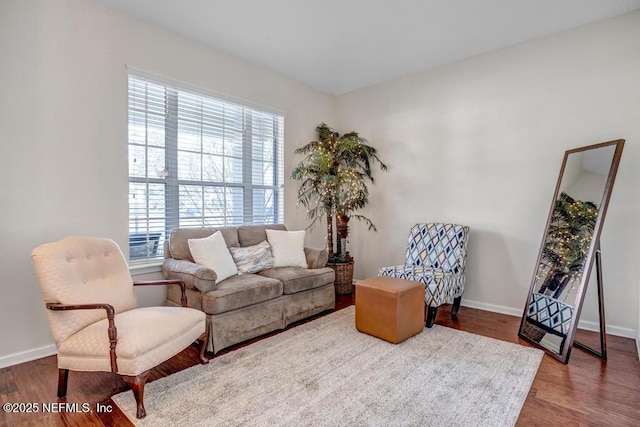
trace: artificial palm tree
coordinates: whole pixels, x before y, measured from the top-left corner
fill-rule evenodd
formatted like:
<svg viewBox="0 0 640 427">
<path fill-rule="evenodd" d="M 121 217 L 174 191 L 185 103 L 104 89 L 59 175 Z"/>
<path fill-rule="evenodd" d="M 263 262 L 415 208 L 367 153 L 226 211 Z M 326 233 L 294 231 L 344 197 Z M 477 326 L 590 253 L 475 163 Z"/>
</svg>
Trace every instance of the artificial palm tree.
<svg viewBox="0 0 640 427">
<path fill-rule="evenodd" d="M 308 227 L 312 227 L 325 215 L 327 222 L 327 249 L 330 259 L 334 259 L 334 240 L 333 227 L 334 215 L 337 219 L 338 255 L 344 257 L 344 247 L 341 242 L 348 236 L 348 221 L 352 217 L 365 222 L 370 230 L 376 230 L 370 218 L 354 213 L 368 204 L 368 183 L 374 183 L 372 172 L 372 164 L 379 164 L 381 170 L 386 171 L 388 167 L 378 158 L 377 150 L 369 145 L 366 139 L 359 136 L 357 132 L 351 132 L 341 135 L 323 123 L 316 128 L 318 140 L 312 141 L 300 148 L 295 150 L 295 154 L 303 154 L 307 156 L 292 171 L 291 178 L 302 181 L 298 194 L 298 201 L 307 208 L 308 218 L 313 221 Z"/>
<path fill-rule="evenodd" d="M 594 203 L 577 200 L 562 192 L 555 204 L 542 254 L 542 267 L 547 269 L 546 279 L 541 288 L 541 293 L 553 291 L 555 299 L 559 297 L 570 280 L 577 277 L 582 273 L 586 256 L 589 250 L 598 214 L 598 208 Z"/>
</svg>

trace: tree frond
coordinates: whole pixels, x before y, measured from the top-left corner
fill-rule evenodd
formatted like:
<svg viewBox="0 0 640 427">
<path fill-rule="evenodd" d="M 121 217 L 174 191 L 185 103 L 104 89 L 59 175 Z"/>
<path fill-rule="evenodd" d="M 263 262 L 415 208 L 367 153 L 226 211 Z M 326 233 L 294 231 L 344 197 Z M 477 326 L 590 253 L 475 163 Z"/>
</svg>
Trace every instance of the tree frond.
<svg viewBox="0 0 640 427">
<path fill-rule="evenodd" d="M 295 154 L 301 154 L 306 156 L 291 172 L 291 178 L 302 182 L 298 191 L 298 202 L 307 208 L 307 216 L 312 221 L 310 227 L 316 224 L 320 217 L 327 216 L 328 221 L 337 213 L 353 217 L 368 224 L 369 230 L 377 230 L 368 218 L 354 213 L 365 207 L 369 201 L 369 193 L 367 183 L 374 183 L 372 166 L 378 164 L 382 171 L 387 171 L 387 166 L 379 158 L 376 149 L 368 144 L 367 140 L 354 131 L 341 135 L 335 131 L 324 122 L 316 127 L 318 139 L 295 150 Z"/>
<path fill-rule="evenodd" d="M 351 217 L 366 223 L 368 227 L 368 230 L 375 231 L 377 232 L 377 229 L 370 219 L 364 216 L 357 214 L 353 215 Z"/>
</svg>

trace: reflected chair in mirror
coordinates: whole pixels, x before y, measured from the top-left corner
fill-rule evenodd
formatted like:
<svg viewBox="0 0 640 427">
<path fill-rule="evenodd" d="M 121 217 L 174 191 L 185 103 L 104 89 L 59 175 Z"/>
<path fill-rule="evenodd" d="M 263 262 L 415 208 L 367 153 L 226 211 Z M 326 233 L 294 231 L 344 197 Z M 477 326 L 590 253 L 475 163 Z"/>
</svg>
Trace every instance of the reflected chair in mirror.
<svg viewBox="0 0 640 427">
<path fill-rule="evenodd" d="M 202 364 L 209 361 L 204 355 L 205 333 L 205 316 L 203 312 L 186 307 L 185 283 L 174 279 L 133 283 L 124 256 L 116 243 L 108 239 L 84 237 L 67 237 L 57 242 L 43 244 L 32 251 L 32 259 L 46 306 L 50 326 L 57 349 L 57 360 L 59 371 L 58 398 L 66 397 L 69 371 L 101 371 L 119 374 L 132 389 L 137 405 L 137 418 L 143 418 L 146 414 L 143 401 L 144 387 L 151 369 L 179 353 L 196 341 L 201 340 L 199 357 Z M 133 285 L 161 285 L 180 286 L 182 290 L 182 307 L 138 307 Z"/>
<path fill-rule="evenodd" d="M 532 292 L 527 308 L 527 314 L 529 322 L 526 326 L 529 337 L 539 343 L 543 340 L 546 333 L 559 337 L 558 353 L 563 353 L 566 339 L 575 308 L 555 298 L 538 292 Z"/>
<path fill-rule="evenodd" d="M 436 317 L 438 307 L 447 303 L 453 304 L 451 312 L 452 317 L 456 319 L 464 289 L 465 279 L 465 268 L 469 227 L 456 224 L 430 223 L 415 224 L 410 231 L 405 259 L 406 264 L 379 268 L 378 276 L 389 276 L 419 282 L 425 284 L 425 323 L 426 327 L 432 327 Z"/>
</svg>

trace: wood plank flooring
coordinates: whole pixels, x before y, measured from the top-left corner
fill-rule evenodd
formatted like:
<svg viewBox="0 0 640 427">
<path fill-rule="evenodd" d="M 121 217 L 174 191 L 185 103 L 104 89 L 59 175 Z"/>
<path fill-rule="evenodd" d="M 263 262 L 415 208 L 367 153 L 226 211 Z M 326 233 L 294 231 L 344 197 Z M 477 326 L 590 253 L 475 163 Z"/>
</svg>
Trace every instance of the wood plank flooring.
<svg viewBox="0 0 640 427">
<path fill-rule="evenodd" d="M 545 354 L 516 426 L 640 426 L 640 365 L 634 340 L 608 335 L 608 361 L 604 361 L 578 348 L 573 348 L 569 365 L 563 365 Z M 57 369 L 55 355 L 0 370 L 0 403 L 36 403 L 41 407 L 38 413 L 19 414 L 0 412 L 0 426 L 131 426 L 130 422 L 110 400 L 111 396 L 129 388 L 119 376 L 107 373 L 70 372 L 67 403 L 89 404 L 92 411 L 85 413 L 69 412 L 43 413 L 42 404 L 58 402 L 55 395 L 57 388 Z M 506 341 L 529 345 L 517 337 L 520 318 L 463 307 L 459 308 L 458 321 L 451 320 L 449 306 L 439 309 L 436 323 L 445 326 Z M 197 364 L 197 349 L 193 346 L 151 371 L 149 382 Z M 596 349 L 599 345 L 598 334 L 580 331 L 577 339 Z M 339 296 L 337 310 L 352 304 L 350 296 Z M 112 412 L 95 413 L 98 402 Z M 223 354 L 256 341 L 252 340 L 219 353 Z"/>
</svg>

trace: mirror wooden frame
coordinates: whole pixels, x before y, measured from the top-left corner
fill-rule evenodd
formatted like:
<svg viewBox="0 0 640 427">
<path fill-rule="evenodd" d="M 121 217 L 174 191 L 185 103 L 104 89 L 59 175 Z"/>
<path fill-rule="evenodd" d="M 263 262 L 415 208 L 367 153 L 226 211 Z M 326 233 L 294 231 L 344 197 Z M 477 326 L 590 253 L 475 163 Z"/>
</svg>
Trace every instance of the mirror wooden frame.
<svg viewBox="0 0 640 427">
<path fill-rule="evenodd" d="M 532 280 L 530 285 L 520 326 L 518 336 L 544 350 L 548 354 L 563 363 L 568 363 L 571 350 L 574 344 L 590 351 L 606 359 L 604 317 L 604 305 L 603 300 L 600 255 L 600 236 L 625 141 L 624 139 L 619 139 L 568 150 L 565 153 L 551 205 Z M 601 202 L 598 209 L 598 214 L 588 252 L 583 263 L 583 271 L 577 290 L 574 309 L 566 337 L 560 347 L 561 352 L 557 353 L 524 334 L 525 328 L 528 324 L 528 307 L 536 285 L 539 280 L 538 273 L 552 217 L 559 194 L 563 177 L 569 156 L 573 153 L 579 153 L 608 146 L 615 146 L 615 148 Z M 602 354 L 601 354 L 575 341 L 575 336 L 582 306 L 593 265 L 597 261 L 598 273 L 598 293 L 600 313 Z"/>
</svg>

